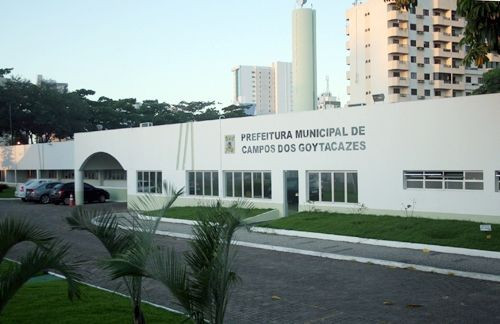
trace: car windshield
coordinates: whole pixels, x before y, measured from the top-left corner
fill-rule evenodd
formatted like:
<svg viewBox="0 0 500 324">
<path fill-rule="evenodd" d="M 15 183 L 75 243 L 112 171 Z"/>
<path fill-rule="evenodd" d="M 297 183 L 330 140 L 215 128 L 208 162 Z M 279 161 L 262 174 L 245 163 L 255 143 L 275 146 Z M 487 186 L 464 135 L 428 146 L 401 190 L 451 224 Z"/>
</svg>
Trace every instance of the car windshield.
<svg viewBox="0 0 500 324">
<path fill-rule="evenodd" d="M 53 189 L 56 190 L 60 189 L 63 185 L 62 182 L 61 184 L 57 184 L 56 187 L 55 185 Z"/>
</svg>

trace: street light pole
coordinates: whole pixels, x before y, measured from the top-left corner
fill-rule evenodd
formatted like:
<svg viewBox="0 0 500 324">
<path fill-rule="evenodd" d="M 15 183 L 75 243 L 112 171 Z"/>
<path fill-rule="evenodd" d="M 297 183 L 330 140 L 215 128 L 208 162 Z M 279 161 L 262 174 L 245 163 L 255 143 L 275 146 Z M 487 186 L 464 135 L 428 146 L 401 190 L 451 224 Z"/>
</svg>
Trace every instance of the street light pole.
<svg viewBox="0 0 500 324">
<path fill-rule="evenodd" d="M 14 145 L 13 131 L 12 124 L 12 114 L 11 103 L 9 103 L 9 119 L 10 125 L 11 141 L 11 145 Z"/>
</svg>

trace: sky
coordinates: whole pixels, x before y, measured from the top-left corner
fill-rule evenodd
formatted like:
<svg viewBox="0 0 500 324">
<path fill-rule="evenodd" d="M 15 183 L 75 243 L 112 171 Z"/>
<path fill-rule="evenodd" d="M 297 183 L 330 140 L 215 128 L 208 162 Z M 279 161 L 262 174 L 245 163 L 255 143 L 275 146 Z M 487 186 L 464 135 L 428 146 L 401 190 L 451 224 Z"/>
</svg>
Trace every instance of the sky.
<svg viewBox="0 0 500 324">
<path fill-rule="evenodd" d="M 224 106 L 233 103 L 233 78 L 231 70 L 236 65 L 270 65 L 275 61 L 291 61 L 291 14 L 296 5 L 294 0 L 181 0 L 89 0 L 83 1 L 43 0 L 0 0 L 0 68 L 14 67 L 13 74 L 35 82 L 38 73 L 47 78 L 68 83 L 70 91 L 82 88 L 96 90 L 96 97 L 151 99 L 172 103 L 183 101 L 215 101 Z M 345 103 L 347 99 L 346 58 L 345 12 L 352 4 L 352 0 L 309 0 L 307 7 L 313 6 L 317 13 L 317 34 L 318 94 L 326 88 L 326 75 L 330 77 L 330 91 Z"/>
</svg>

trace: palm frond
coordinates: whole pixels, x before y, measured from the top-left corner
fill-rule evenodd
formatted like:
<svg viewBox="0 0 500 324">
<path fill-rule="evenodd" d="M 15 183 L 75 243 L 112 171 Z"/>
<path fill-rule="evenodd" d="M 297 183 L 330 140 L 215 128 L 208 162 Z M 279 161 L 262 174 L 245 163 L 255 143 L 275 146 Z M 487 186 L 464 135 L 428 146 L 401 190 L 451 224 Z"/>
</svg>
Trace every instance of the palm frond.
<svg viewBox="0 0 500 324">
<path fill-rule="evenodd" d="M 68 253 L 69 245 L 55 241 L 43 247 L 36 247 L 21 258 L 20 264 L 11 264 L 5 271 L 0 274 L 0 312 L 25 282 L 40 272 L 49 269 L 57 271 L 66 277 L 68 288 L 68 295 L 69 299 L 80 298 L 80 291 L 78 282 L 82 279 L 81 275 L 76 272 L 76 263 L 67 263 L 64 260 Z"/>
<path fill-rule="evenodd" d="M 34 243 L 39 246 L 43 246 L 52 240 L 55 237 L 49 232 L 39 228 L 25 219 L 13 218 L 7 218 L 0 221 L 0 260 L 2 260 L 10 249 L 15 245 L 21 242 L 29 241 Z"/>
<path fill-rule="evenodd" d="M 145 211 L 157 210 L 161 211 L 160 217 L 165 217 L 168 209 L 172 206 L 177 199 L 184 194 L 184 188 L 177 190 L 170 182 L 164 181 L 162 185 L 162 196 L 159 197 L 156 195 L 147 194 L 139 197 L 134 201 L 131 202 L 129 206 L 132 211 L 139 214 L 143 213 Z"/>
</svg>

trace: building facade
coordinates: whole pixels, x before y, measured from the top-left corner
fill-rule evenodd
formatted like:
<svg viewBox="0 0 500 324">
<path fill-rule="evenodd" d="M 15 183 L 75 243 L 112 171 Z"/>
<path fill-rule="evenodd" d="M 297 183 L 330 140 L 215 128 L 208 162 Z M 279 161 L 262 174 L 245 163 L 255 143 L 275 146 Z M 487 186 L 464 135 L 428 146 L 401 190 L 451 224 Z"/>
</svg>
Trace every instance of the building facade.
<svg viewBox="0 0 500 324">
<path fill-rule="evenodd" d="M 397 9 L 395 3 L 376 0 L 368 0 L 363 3 L 356 3 L 346 13 L 347 24 L 346 31 L 348 38 L 346 45 L 348 51 L 347 64 L 349 68 L 346 76 L 349 81 L 347 92 L 350 98 L 347 106 L 356 106 L 374 103 L 374 97 L 391 103 L 405 101 L 453 97 L 470 95 L 472 91 L 478 88 L 482 81 L 482 74 L 489 69 L 500 66 L 500 56 L 490 54 L 490 63 L 481 68 L 463 66 L 463 60 L 467 49 L 459 45 L 466 22 L 456 15 L 456 0 L 419 0 L 417 7 L 409 12 Z"/>
<path fill-rule="evenodd" d="M 256 207 L 276 209 L 282 217 L 296 211 L 319 210 L 354 213 L 362 209 L 367 213 L 406 216 L 405 208 L 410 204 L 413 216 L 459 219 L 500 223 L 500 157 L 498 150 L 500 136 L 498 103 L 500 94 L 434 100 L 372 105 L 367 109 L 335 109 L 197 122 L 149 127 L 78 133 L 73 142 L 0 147 L 0 179 L 12 184 L 15 177 L 40 177 L 68 172 L 68 181 L 75 181 L 77 203 L 82 203 L 83 181 L 114 190 L 112 196 L 132 204 L 148 193 L 159 203 L 150 209 L 158 208 L 168 197 L 161 184 L 167 182 L 186 191 L 175 203 L 180 206 L 193 206 L 210 203 L 217 199 L 227 203 L 242 199 L 248 200 Z"/>
<path fill-rule="evenodd" d="M 292 110 L 292 86 L 291 63 L 283 62 L 273 62 L 271 67 L 265 66 L 245 66 L 241 65 L 236 67 L 232 70 L 234 77 L 234 96 L 233 100 L 236 105 L 252 105 L 256 115 L 272 114 L 279 113 L 288 112 Z"/>
<path fill-rule="evenodd" d="M 44 79 L 42 75 L 37 75 L 37 80 L 36 85 L 39 87 L 44 86 L 48 88 L 52 89 L 61 93 L 67 93 L 68 91 L 68 84 L 66 83 L 59 83 L 54 80 L 48 79 Z"/>
</svg>

